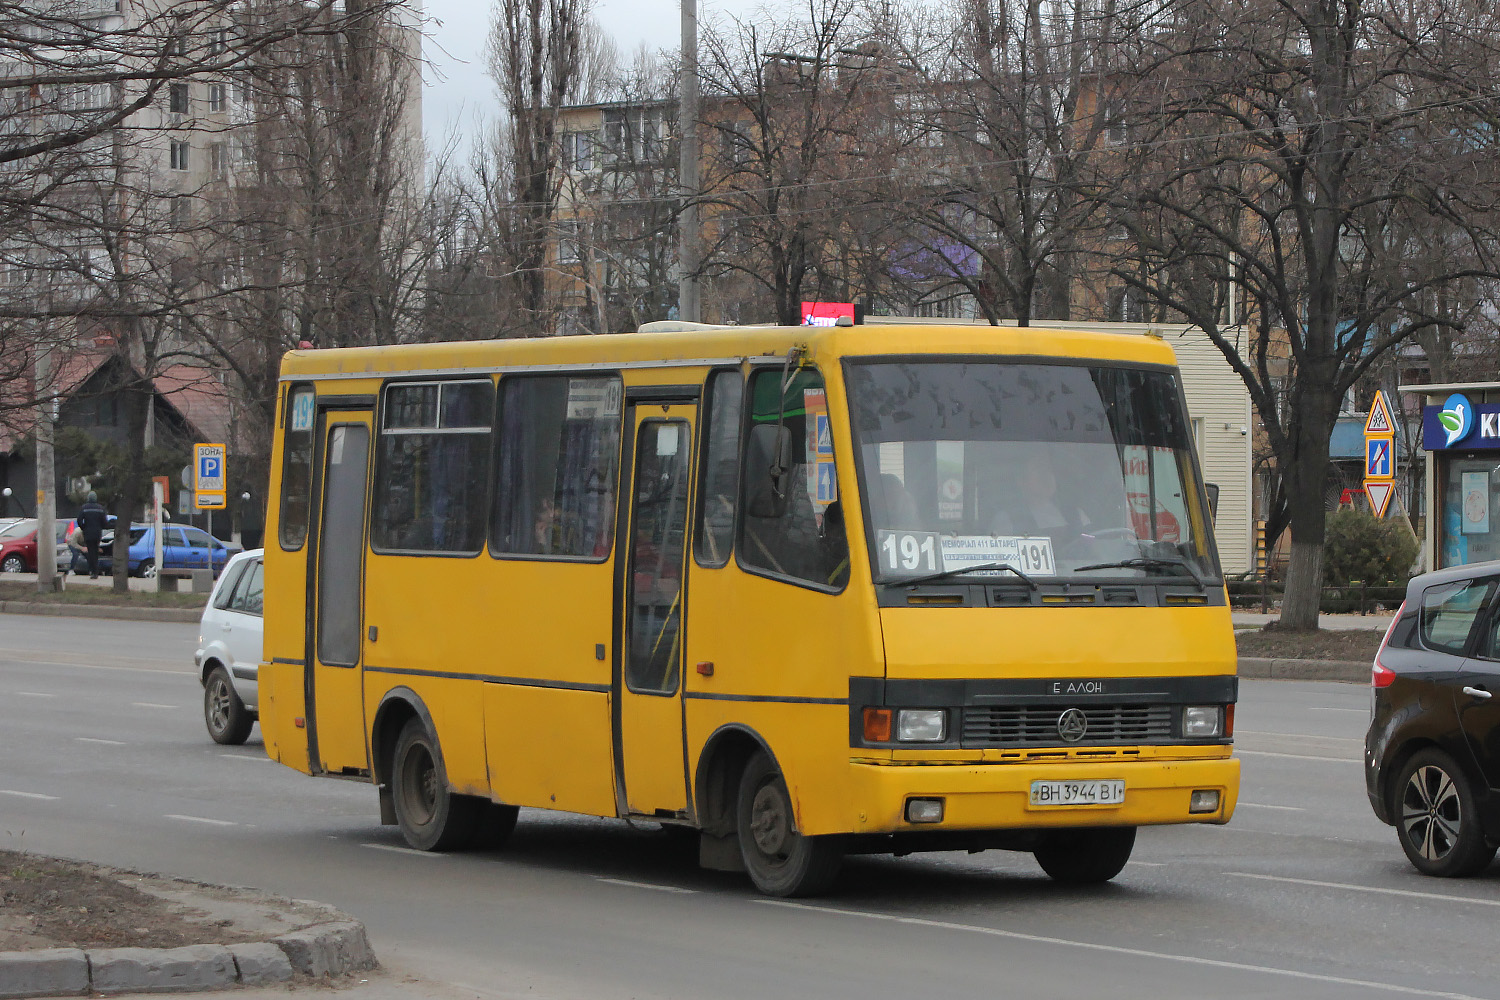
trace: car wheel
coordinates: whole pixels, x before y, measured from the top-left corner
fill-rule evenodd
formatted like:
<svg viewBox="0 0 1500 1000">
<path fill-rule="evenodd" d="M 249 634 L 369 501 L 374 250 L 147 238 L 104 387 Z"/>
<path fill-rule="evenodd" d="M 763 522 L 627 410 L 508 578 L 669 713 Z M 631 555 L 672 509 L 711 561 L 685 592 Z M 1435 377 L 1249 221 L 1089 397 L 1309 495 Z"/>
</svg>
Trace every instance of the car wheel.
<svg viewBox="0 0 1500 1000">
<path fill-rule="evenodd" d="M 746 765 L 739 785 L 736 814 L 737 834 L 742 857 L 752 881 L 759 890 L 767 895 L 783 897 L 804 896 L 820 893 L 831 885 L 842 864 L 843 853 L 834 838 L 804 836 L 796 830 L 792 803 L 783 777 L 768 755 L 760 751 Z"/>
<path fill-rule="evenodd" d="M 152 578 L 156 577 L 157 573 L 156 565 L 153 559 L 143 559 L 138 565 L 136 575 L 143 578 Z"/>
<path fill-rule="evenodd" d="M 1055 881 L 1072 884 L 1092 884 L 1106 882 L 1118 875 L 1129 860 L 1136 837 L 1136 829 L 1132 827 L 1115 828 L 1088 828 L 1059 830 L 1049 833 L 1033 853 L 1043 870 Z"/>
<path fill-rule="evenodd" d="M 1495 855 L 1496 848 L 1486 843 L 1476 807 L 1472 784 L 1467 776 L 1451 757 L 1439 750 L 1429 749 L 1416 754 L 1401 771 L 1396 784 L 1396 828 L 1401 846 L 1414 867 L 1425 874 L 1440 877 L 1457 877 L 1472 874 L 1484 868 Z"/>
<path fill-rule="evenodd" d="M 441 760 L 437 742 L 420 719 L 414 718 L 406 723 L 397 741 L 392 770 L 393 803 L 399 827 L 409 846 L 424 851 L 460 850 L 474 843 L 481 818 L 482 801 L 455 793 L 449 788 Z"/>
<path fill-rule="evenodd" d="M 217 743 L 227 745 L 242 745 L 249 736 L 254 720 L 238 695 L 226 670 L 220 665 L 211 670 L 205 687 L 204 700 L 205 720 L 209 734 Z"/>
<path fill-rule="evenodd" d="M 8 555 L 0 564 L 0 572 L 13 573 L 20 573 L 25 571 L 25 564 L 23 559 L 17 555 Z"/>
</svg>

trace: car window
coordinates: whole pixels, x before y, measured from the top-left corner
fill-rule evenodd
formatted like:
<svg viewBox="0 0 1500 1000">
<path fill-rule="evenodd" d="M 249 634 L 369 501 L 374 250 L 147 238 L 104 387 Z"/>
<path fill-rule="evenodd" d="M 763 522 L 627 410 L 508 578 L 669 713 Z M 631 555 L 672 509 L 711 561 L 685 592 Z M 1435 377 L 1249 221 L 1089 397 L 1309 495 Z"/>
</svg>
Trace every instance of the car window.
<svg viewBox="0 0 1500 1000">
<path fill-rule="evenodd" d="M 146 528 L 131 528 L 129 535 L 129 544 L 133 546 L 144 538 L 150 529 Z"/>
<path fill-rule="evenodd" d="M 243 562 L 232 567 L 221 581 L 214 603 L 214 607 L 221 609 L 231 608 L 235 595 L 235 591 L 242 578 L 246 563 Z"/>
<path fill-rule="evenodd" d="M 1426 647 L 1457 655 L 1463 655 L 1469 635 L 1480 612 L 1484 607 L 1493 579 L 1459 581 L 1430 588 L 1423 592 L 1420 619 L 1420 633 L 1422 642 Z"/>
<path fill-rule="evenodd" d="M 254 560 L 243 576 L 235 595 L 232 609 L 244 613 L 259 616 L 263 614 L 263 563 L 259 560 Z"/>
<path fill-rule="evenodd" d="M 35 531 L 36 521 L 28 519 L 17 522 L 0 531 L 0 539 L 10 539 L 22 537 Z"/>
<path fill-rule="evenodd" d="M 169 528 L 164 530 L 164 545 L 181 547 L 185 545 L 183 537 L 182 529 L 176 528 Z"/>
<path fill-rule="evenodd" d="M 187 543 L 190 547 L 202 549 L 209 548 L 209 536 L 200 529 L 188 528 L 182 530 L 187 539 Z"/>
</svg>

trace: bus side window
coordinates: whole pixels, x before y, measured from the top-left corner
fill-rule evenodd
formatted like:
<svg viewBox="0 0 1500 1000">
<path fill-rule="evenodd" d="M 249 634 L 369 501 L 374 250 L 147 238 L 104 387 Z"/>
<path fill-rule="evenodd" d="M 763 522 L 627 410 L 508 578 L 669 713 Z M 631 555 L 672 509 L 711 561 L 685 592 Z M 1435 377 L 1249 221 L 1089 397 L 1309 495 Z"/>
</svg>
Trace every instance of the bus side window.
<svg viewBox="0 0 1500 1000">
<path fill-rule="evenodd" d="M 294 386 L 288 392 L 284 417 L 285 431 L 279 517 L 279 538 L 283 549 L 293 551 L 301 548 L 308 534 L 309 522 L 315 405 L 314 392 L 312 386 Z"/>
<path fill-rule="evenodd" d="M 781 395 L 781 369 L 756 372 L 751 381 L 751 424 L 741 468 L 743 518 L 739 542 L 739 558 L 742 566 L 832 589 L 842 589 L 849 575 L 847 540 L 832 453 L 826 398 L 821 374 L 809 368 L 796 373 Z M 773 464 L 785 467 L 779 479 L 770 475 Z"/>
<path fill-rule="evenodd" d="M 373 490 L 371 544 L 377 552 L 446 552 L 476 554 L 483 548 L 494 389 L 489 380 L 476 381 L 393 383 L 386 387 Z"/>
<path fill-rule="evenodd" d="M 731 557 L 738 487 L 738 455 L 745 383 L 739 371 L 719 371 L 711 376 L 708 387 L 708 410 L 704 439 L 704 448 L 695 550 L 696 559 L 700 565 L 715 568 L 725 566 Z"/>
<path fill-rule="evenodd" d="M 491 524 L 492 553 L 604 560 L 612 549 L 623 392 L 620 378 L 562 376 L 509 376 L 501 382 L 499 433 L 495 474 L 496 492 Z"/>
</svg>

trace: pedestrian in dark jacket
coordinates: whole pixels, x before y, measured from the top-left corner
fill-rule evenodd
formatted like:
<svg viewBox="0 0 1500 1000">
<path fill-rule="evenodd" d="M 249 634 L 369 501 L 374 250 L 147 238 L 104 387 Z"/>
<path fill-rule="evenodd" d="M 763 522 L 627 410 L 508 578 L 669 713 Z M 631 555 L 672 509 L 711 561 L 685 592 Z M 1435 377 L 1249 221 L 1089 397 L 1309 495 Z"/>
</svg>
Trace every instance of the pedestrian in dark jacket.
<svg viewBox="0 0 1500 1000">
<path fill-rule="evenodd" d="M 87 558 L 91 580 L 98 577 L 101 538 L 107 524 L 107 514 L 105 508 L 98 502 L 96 492 L 90 491 L 78 517 L 78 525 L 82 532 L 87 552 Z"/>
</svg>

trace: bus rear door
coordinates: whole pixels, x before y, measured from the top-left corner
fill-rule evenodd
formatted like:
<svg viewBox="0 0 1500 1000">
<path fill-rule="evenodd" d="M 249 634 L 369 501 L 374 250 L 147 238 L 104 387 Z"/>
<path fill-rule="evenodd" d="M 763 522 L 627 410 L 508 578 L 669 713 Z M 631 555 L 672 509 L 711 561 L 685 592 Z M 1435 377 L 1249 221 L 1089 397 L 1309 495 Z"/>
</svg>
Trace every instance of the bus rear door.
<svg viewBox="0 0 1500 1000">
<path fill-rule="evenodd" d="M 371 411 L 325 410 L 320 415 L 318 431 L 321 455 L 313 537 L 317 541 L 310 551 L 307 641 L 309 646 L 306 699 L 309 728 L 309 758 L 315 769 L 334 774 L 367 770 L 362 677 L 363 562 L 372 422 Z"/>
<path fill-rule="evenodd" d="M 618 795 L 625 812 L 648 815 L 678 815 L 688 809 L 682 707 L 683 622 L 686 590 L 683 584 L 689 522 L 693 432 L 697 408 L 695 403 L 638 401 L 629 409 L 631 434 L 628 523 L 622 537 L 628 543 L 617 593 L 622 612 L 621 667 L 615 686 L 615 724 Z"/>
</svg>

